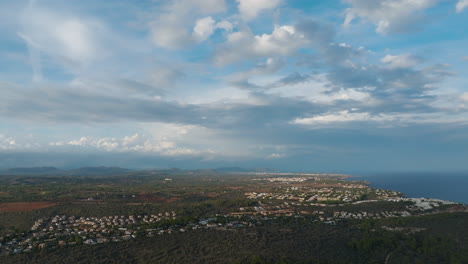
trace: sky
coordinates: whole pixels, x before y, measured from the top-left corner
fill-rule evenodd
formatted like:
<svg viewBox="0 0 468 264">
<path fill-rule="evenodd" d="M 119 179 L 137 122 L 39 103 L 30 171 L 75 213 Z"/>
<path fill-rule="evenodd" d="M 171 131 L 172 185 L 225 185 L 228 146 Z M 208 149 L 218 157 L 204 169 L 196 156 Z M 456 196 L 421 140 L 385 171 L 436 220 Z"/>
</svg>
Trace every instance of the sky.
<svg viewBox="0 0 468 264">
<path fill-rule="evenodd" d="M 468 0 L 126 0 L 104 1 L 82 0 L 1 0 L 0 5 L 0 168 L 46 166 L 65 168 L 84 166 L 116 166 L 132 168 L 211 168 L 233 166 L 252 168 L 271 168 L 286 171 L 401 171 L 468 170 Z"/>
</svg>

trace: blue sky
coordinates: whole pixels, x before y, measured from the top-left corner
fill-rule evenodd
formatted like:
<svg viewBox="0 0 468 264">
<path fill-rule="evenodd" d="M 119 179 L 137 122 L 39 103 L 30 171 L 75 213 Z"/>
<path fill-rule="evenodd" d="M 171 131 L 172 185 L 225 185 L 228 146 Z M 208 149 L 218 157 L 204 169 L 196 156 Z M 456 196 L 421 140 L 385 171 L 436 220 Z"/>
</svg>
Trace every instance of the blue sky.
<svg viewBox="0 0 468 264">
<path fill-rule="evenodd" d="M 317 171 L 468 170 L 468 30 L 468 0 L 344 0 L 340 1 L 302 0 L 181 0 L 113 1 L 5 0 L 0 3 L 0 168 L 23 166 L 50 166 L 65 167 L 92 166 L 209 168 L 225 166 L 264 167 L 296 171 Z"/>
</svg>

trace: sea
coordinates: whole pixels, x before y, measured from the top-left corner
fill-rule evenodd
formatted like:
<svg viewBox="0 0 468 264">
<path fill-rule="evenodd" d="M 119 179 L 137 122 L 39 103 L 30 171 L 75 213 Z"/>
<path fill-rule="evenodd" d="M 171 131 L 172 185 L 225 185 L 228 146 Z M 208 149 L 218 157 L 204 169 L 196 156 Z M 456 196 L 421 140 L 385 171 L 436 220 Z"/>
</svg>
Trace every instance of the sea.
<svg viewBox="0 0 468 264">
<path fill-rule="evenodd" d="M 418 198 L 422 197 L 427 198 L 435 198 L 468 204 L 468 172 L 464 173 L 413 173 L 400 173 L 362 173 L 354 176 L 348 180 L 365 180 L 370 182 L 371 187 L 394 190 L 404 193 L 407 197 L 414 198 Z"/>
</svg>

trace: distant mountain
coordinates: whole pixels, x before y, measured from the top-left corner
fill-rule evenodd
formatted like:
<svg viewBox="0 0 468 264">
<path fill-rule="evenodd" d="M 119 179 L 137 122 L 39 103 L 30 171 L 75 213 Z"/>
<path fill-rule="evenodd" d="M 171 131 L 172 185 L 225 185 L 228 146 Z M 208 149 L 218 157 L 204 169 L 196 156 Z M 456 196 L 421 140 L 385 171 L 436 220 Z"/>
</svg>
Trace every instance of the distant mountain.
<svg viewBox="0 0 468 264">
<path fill-rule="evenodd" d="M 65 175 L 63 176 L 70 175 L 102 175 L 125 174 L 133 171 L 125 168 L 115 167 L 83 167 L 75 169 L 70 169 L 68 170 L 64 169 L 60 169 L 53 167 L 26 167 L 24 168 L 12 168 L 0 171 L 0 174 L 7 175 Z"/>
<path fill-rule="evenodd" d="M 266 168 L 253 168 L 249 169 L 238 167 L 221 167 L 223 168 L 219 168 L 215 169 L 215 171 L 220 172 L 241 172 L 245 173 L 252 172 L 269 172 L 271 173 L 278 172 L 277 170 Z"/>
<path fill-rule="evenodd" d="M 220 172 L 251 172 L 252 170 L 247 169 L 239 167 L 223 167 L 215 169 L 215 171 Z"/>
<path fill-rule="evenodd" d="M 60 172 L 60 170 L 54 167 L 19 167 L 17 168 L 13 168 L 2 171 L 3 174 L 54 174 L 58 172 Z"/>
<path fill-rule="evenodd" d="M 132 170 L 124 168 L 116 167 L 107 167 L 102 166 L 98 167 L 83 167 L 66 171 L 66 174 L 73 175 L 104 175 L 119 174 L 123 174 L 127 173 L 132 172 Z"/>
<path fill-rule="evenodd" d="M 268 168 L 255 168 L 254 170 L 253 168 L 251 172 L 256 172 L 271 173 L 276 173 L 281 171 L 279 171 L 274 169 Z"/>
<path fill-rule="evenodd" d="M 100 175 L 120 175 L 129 173 L 146 172 L 151 172 L 175 175 L 180 174 L 192 174 L 194 175 L 232 173 L 243 173 L 266 172 L 273 173 L 278 171 L 266 168 L 259 168 L 249 169 L 238 167 L 223 167 L 215 169 L 204 169 L 186 170 L 177 168 L 165 169 L 141 170 L 134 170 L 118 167 L 110 167 L 100 166 L 98 167 L 82 167 L 74 169 L 60 169 L 53 167 L 27 167 L 13 168 L 4 170 L 0 170 L 0 174 L 7 175 L 60 175 L 67 176 L 65 175 L 77 176 L 81 175 L 85 176 Z"/>
</svg>

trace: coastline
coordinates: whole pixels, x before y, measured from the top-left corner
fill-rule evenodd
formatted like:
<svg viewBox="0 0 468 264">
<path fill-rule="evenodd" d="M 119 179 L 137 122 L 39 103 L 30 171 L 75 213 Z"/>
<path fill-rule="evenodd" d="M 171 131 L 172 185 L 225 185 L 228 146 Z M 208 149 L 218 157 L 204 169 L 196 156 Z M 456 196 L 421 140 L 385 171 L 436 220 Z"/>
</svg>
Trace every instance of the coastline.
<svg viewBox="0 0 468 264">
<path fill-rule="evenodd" d="M 462 203 L 466 205 L 468 204 L 468 193 L 465 191 L 468 186 L 468 173 L 373 173 L 375 174 L 361 175 L 354 175 L 346 180 L 361 180 L 369 182 L 371 187 L 397 191 L 405 194 L 405 197 L 412 198 L 433 198 Z"/>
</svg>

